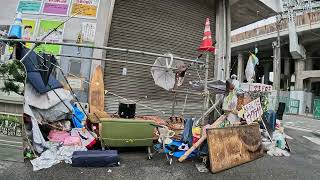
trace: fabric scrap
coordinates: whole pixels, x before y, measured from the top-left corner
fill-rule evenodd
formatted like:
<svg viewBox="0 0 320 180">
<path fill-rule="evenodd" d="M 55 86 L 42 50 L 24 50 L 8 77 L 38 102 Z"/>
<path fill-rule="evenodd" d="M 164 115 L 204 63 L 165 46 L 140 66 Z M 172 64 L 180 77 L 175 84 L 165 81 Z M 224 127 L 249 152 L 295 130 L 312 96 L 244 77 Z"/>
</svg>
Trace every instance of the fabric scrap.
<svg viewBox="0 0 320 180">
<path fill-rule="evenodd" d="M 51 167 L 63 161 L 66 163 L 71 164 L 72 164 L 72 160 L 71 160 L 73 152 L 78 151 L 86 151 L 88 150 L 84 147 L 80 146 L 63 146 L 61 147 L 57 146 L 49 149 L 42 153 L 41 156 L 35 159 L 30 161 L 33 166 L 33 171 L 37 171 L 43 169 Z"/>
</svg>

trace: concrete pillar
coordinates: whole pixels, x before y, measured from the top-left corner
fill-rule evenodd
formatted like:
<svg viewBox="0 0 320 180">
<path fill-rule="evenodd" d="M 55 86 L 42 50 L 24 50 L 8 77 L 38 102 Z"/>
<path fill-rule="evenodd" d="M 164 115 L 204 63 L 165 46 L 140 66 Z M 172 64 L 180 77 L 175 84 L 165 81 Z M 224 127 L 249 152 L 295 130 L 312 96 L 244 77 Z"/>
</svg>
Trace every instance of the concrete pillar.
<svg viewBox="0 0 320 180">
<path fill-rule="evenodd" d="M 301 71 L 304 71 L 305 69 L 305 60 L 301 59 L 297 59 L 299 60 L 295 60 L 295 74 L 296 78 L 295 87 L 295 91 L 302 91 L 304 90 L 303 83 L 303 79 L 301 77 Z"/>
<path fill-rule="evenodd" d="M 244 72 L 244 63 L 243 56 L 240 52 L 238 55 L 238 61 L 237 74 L 238 80 L 239 82 L 243 82 Z"/>
<path fill-rule="evenodd" d="M 229 0 L 221 0 L 216 2 L 216 38 L 216 49 L 215 62 L 214 69 L 215 79 L 220 80 L 224 80 L 230 78 L 231 51 L 230 47 L 231 41 L 231 18 L 230 13 Z"/>
<path fill-rule="evenodd" d="M 272 64 L 268 63 L 265 63 L 264 65 L 263 63 L 264 75 L 264 82 L 262 83 L 267 84 L 268 84 L 269 80 L 270 65 Z"/>
<path fill-rule="evenodd" d="M 313 70 L 313 59 L 310 58 L 310 55 L 309 57 L 307 53 L 306 65 L 305 69 L 306 67 L 306 70 Z"/>
<path fill-rule="evenodd" d="M 291 76 L 290 75 L 290 58 L 285 58 L 284 63 L 284 75 L 287 77 Z"/>
<path fill-rule="evenodd" d="M 284 73 L 285 77 L 284 82 L 284 89 L 285 91 L 289 90 L 290 86 L 290 82 L 291 78 L 290 73 L 290 58 L 285 58 L 284 63 Z"/>
<path fill-rule="evenodd" d="M 280 89 L 281 65 L 281 56 L 280 47 L 277 42 L 278 41 L 274 41 L 272 44 L 273 50 L 273 89 L 279 91 Z"/>
<path fill-rule="evenodd" d="M 226 79 L 229 79 L 231 75 L 230 76 L 231 70 L 231 18 L 230 5 L 229 0 L 223 0 L 225 1 L 226 15 L 225 14 L 226 22 L 226 40 L 225 38 L 226 44 L 226 58 L 225 75 Z"/>
<path fill-rule="evenodd" d="M 100 1 L 99 9 L 100 8 L 104 6 L 105 10 L 100 10 L 98 11 L 97 22 L 99 22 L 96 26 L 95 41 L 94 45 L 97 46 L 106 46 L 108 41 L 112 18 L 115 1 L 116 0 L 111 0 L 107 1 Z M 98 49 L 94 49 L 93 52 L 93 57 L 96 58 L 105 58 L 106 54 L 105 50 Z M 104 69 L 104 62 L 99 60 L 92 60 L 91 71 L 92 75 L 94 71 L 96 66 L 101 65 Z M 101 38 L 101 37 L 105 37 L 106 38 Z"/>
</svg>

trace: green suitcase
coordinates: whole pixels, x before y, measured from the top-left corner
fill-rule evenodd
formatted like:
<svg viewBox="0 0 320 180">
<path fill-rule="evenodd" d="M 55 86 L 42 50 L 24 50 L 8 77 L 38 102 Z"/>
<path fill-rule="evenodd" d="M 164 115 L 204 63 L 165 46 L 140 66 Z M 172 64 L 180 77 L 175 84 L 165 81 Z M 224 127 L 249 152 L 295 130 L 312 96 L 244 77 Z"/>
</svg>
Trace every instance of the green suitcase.
<svg viewBox="0 0 320 180">
<path fill-rule="evenodd" d="M 150 147 L 153 143 L 154 121 L 147 120 L 127 119 L 119 119 L 105 118 L 101 118 L 100 121 L 100 127 L 99 127 L 101 142 L 103 146 L 114 147 L 134 147 L 143 146 Z"/>
</svg>

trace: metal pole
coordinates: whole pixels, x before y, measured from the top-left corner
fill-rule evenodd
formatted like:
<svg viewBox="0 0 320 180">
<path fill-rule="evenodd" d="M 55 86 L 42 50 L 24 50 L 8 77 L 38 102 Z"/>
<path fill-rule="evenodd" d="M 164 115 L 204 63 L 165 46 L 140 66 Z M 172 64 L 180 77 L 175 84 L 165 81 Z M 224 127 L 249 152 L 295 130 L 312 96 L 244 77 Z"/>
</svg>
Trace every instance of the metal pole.
<svg viewBox="0 0 320 180">
<path fill-rule="evenodd" d="M 193 92 L 181 90 L 170 90 L 173 92 L 181 93 L 193 95 L 198 95 L 199 96 L 204 94 L 201 93 Z"/>
<path fill-rule="evenodd" d="M 64 42 L 54 42 L 40 41 L 28 40 L 16 39 L 12 39 L 0 38 L 0 41 L 9 42 L 23 42 L 27 43 L 44 44 L 56 45 L 71 46 L 89 48 L 96 49 L 111 50 L 125 52 L 130 53 L 134 53 L 138 54 L 154 56 L 158 57 L 162 57 L 171 58 L 170 56 L 166 56 L 166 55 L 149 52 L 141 51 L 137 50 L 133 50 L 120 48 L 109 47 L 103 46 L 96 46 L 85 44 L 68 43 Z M 200 64 L 204 64 L 202 61 L 194 60 L 178 57 L 172 57 L 175 59 L 183 61 L 196 63 Z"/>
<path fill-rule="evenodd" d="M 209 64 L 209 54 L 207 51 L 206 55 L 205 68 L 205 72 L 204 87 L 204 100 L 203 109 L 202 124 L 204 124 L 205 116 L 205 112 L 207 111 L 208 107 L 208 98 L 209 94 L 208 89 L 208 82 L 209 66 L 208 68 Z"/>
<path fill-rule="evenodd" d="M 146 66 L 162 68 L 171 69 L 177 70 L 177 68 L 173 68 L 173 67 L 168 68 L 164 66 L 155 65 L 151 64 L 138 62 L 122 60 L 111 59 L 101 58 L 87 57 L 81 56 L 77 56 L 62 54 L 58 55 L 54 55 L 56 56 L 65 57 L 75 58 L 84 59 L 96 60 L 105 61 L 117 62 L 129 64 L 134 64 Z"/>
</svg>

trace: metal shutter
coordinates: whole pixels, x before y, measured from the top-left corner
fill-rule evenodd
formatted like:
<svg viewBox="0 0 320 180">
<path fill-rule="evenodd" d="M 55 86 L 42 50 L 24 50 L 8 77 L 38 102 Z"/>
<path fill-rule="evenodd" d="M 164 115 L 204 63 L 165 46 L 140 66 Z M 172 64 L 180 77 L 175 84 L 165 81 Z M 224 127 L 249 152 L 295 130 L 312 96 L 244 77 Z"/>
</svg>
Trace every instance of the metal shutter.
<svg viewBox="0 0 320 180">
<path fill-rule="evenodd" d="M 206 17 L 210 17 L 211 25 L 212 37 L 214 37 L 215 27 L 215 7 L 210 7 L 205 3 L 195 0 L 116 0 L 109 37 L 108 46 L 153 52 L 162 54 L 170 52 L 178 56 L 193 59 L 197 57 L 199 53 L 195 50 L 198 48 L 203 36 L 204 25 Z M 122 63 L 110 62 L 106 62 L 105 67 L 105 88 L 109 91 L 132 100 L 139 100 L 140 103 L 165 112 L 166 116 L 170 116 L 173 99 L 173 94 L 155 85 L 150 72 L 151 67 L 136 65 L 127 65 Z M 107 51 L 107 58 L 141 62 L 153 64 L 157 57 L 112 51 Z M 185 114 L 194 114 L 198 115 L 202 113 L 203 97 L 196 95 L 189 95 L 185 110 Z M 112 95 L 108 94 L 105 100 L 106 112 L 113 113 L 117 111 L 118 105 L 120 99 Z M 142 115 L 161 115 L 153 110 L 137 105 L 137 114 Z M 190 79 L 199 79 L 196 71 L 191 70 L 180 89 L 186 89 L 189 85 Z M 179 93 L 177 96 L 177 102 L 175 110 L 176 114 L 180 113 L 183 107 L 185 94 Z M 213 78 L 213 55 L 211 55 L 210 62 L 210 72 L 209 77 Z M 127 66 L 127 76 L 122 76 L 122 68 Z M 143 99 L 144 95 L 149 98 Z M 205 55 L 202 58 L 204 61 Z"/>
</svg>

